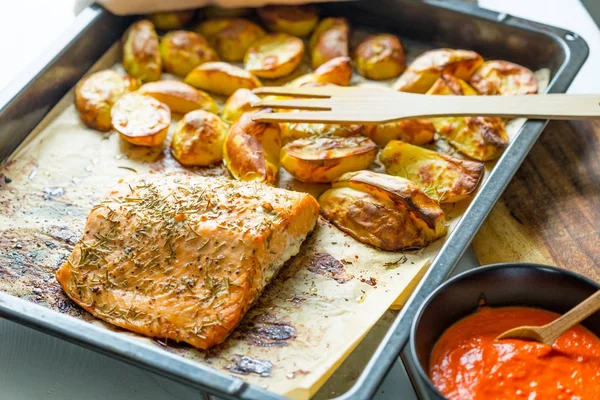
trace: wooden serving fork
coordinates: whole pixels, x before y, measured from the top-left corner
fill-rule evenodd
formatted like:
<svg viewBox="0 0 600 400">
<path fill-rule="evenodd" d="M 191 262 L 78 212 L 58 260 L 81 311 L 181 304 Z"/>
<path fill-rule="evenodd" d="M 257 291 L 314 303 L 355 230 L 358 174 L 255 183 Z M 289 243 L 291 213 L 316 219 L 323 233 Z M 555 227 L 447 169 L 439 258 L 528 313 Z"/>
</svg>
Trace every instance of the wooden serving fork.
<svg viewBox="0 0 600 400">
<path fill-rule="evenodd" d="M 294 88 L 295 87 L 265 87 L 254 89 L 254 93 L 260 95 L 290 96 L 301 98 L 287 99 L 268 98 L 252 103 L 252 107 L 269 107 L 280 109 L 309 110 L 298 112 L 257 113 L 252 119 L 265 122 L 285 122 L 332 123 L 346 124 L 355 123 L 384 123 L 406 118 L 464 116 L 489 116 L 513 118 L 518 117 L 537 119 L 593 119 L 600 118 L 600 94 L 578 95 L 556 94 L 499 96 L 475 96 L 427 95 L 399 92 L 384 88 L 358 87 L 335 87 L 331 86 Z"/>
</svg>

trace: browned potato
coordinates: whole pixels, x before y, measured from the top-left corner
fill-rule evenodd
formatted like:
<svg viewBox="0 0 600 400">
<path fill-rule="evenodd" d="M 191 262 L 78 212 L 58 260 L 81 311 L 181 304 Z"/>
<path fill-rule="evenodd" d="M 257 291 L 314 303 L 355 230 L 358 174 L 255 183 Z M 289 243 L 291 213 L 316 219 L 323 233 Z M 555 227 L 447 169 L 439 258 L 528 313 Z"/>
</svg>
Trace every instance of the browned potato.
<svg viewBox="0 0 600 400">
<path fill-rule="evenodd" d="M 162 81 L 150 82 L 141 86 L 138 92 L 152 97 L 165 104 L 174 112 L 184 114 L 194 110 L 201 109 L 216 113 L 218 112 L 218 106 L 209 95 L 183 82 L 172 80 L 160 80 Z"/>
<path fill-rule="evenodd" d="M 216 53 L 204 38 L 195 32 L 181 31 L 168 32 L 161 40 L 160 45 L 160 51 L 165 71 L 180 76 L 184 77 L 192 70 L 200 64 L 211 61 L 218 61 L 218 57 Z"/>
<path fill-rule="evenodd" d="M 437 132 L 462 153 L 479 161 L 486 161 L 493 160 L 499 157 L 508 144 L 508 136 L 502 119 L 493 117 L 447 117 L 443 118 L 431 118 Z M 477 95 L 476 91 L 465 82 L 450 75 L 444 74 L 426 94 L 439 95 Z"/>
<path fill-rule="evenodd" d="M 259 26 L 248 20 L 240 18 L 220 18 L 208 20 L 200 24 L 197 28 L 197 32 L 206 37 L 222 58 L 227 61 L 242 61 L 247 50 L 252 44 L 265 35 L 265 31 Z"/>
<path fill-rule="evenodd" d="M 234 122 L 244 113 L 252 110 L 251 103 L 260 100 L 258 96 L 254 94 L 248 89 L 242 88 L 235 91 L 227 100 L 224 106 L 222 114 L 224 119 L 230 122 Z"/>
<path fill-rule="evenodd" d="M 262 86 L 259 80 L 251 73 L 241 68 L 222 62 L 208 62 L 197 67 L 188 74 L 184 80 L 187 83 L 199 89 L 223 95 L 231 95 L 237 90 L 241 88 L 253 89 Z"/>
<path fill-rule="evenodd" d="M 354 53 L 354 59 L 358 72 L 363 76 L 369 79 L 378 80 L 390 79 L 399 76 L 405 69 L 406 63 L 404 50 L 400 41 L 395 35 L 389 34 L 379 34 L 368 37 L 359 44 Z"/>
<path fill-rule="evenodd" d="M 357 137 L 314 137 L 296 140 L 285 145 L 281 151 L 281 164 L 294 178 L 303 182 L 331 182 L 347 172 L 356 171 L 368 168 L 376 158 L 378 151 L 377 146 L 369 138 L 359 136 Z"/>
<path fill-rule="evenodd" d="M 310 47 L 312 65 L 315 69 L 326 62 L 337 57 L 344 57 L 348 56 L 349 27 L 347 20 L 343 18 L 325 18 L 319 24 L 311 36 Z"/>
<path fill-rule="evenodd" d="M 326 137 L 334 136 L 341 137 L 348 137 L 362 135 L 364 127 L 361 125 L 348 125 L 330 124 L 308 123 L 281 123 L 281 132 L 282 142 L 285 144 L 297 139 L 319 136 Z"/>
<path fill-rule="evenodd" d="M 368 171 L 359 171 L 345 174 L 333 183 L 333 187 L 319 197 L 322 215 L 342 230 L 361 242 L 389 251 L 421 248 L 445 235 L 447 230 L 444 212 L 437 203 L 424 194 L 418 186 L 407 179 Z"/>
<path fill-rule="evenodd" d="M 121 96 L 126 93 L 136 89 L 140 85 L 136 79 L 125 76 L 113 70 L 104 70 L 92 74 L 82 79 L 77 85 L 75 91 L 75 104 L 81 119 L 88 127 L 102 131 L 107 131 L 111 129 L 111 109 L 116 100 Z"/>
<path fill-rule="evenodd" d="M 315 6 L 309 5 L 300 6 L 292 5 L 268 5 L 257 10 L 257 14 L 261 20 L 271 31 L 287 33 L 296 36 L 306 36 L 312 32 L 318 21 L 318 12 Z"/>
<path fill-rule="evenodd" d="M 469 197 L 475 192 L 481 181 L 484 173 L 484 163 L 464 160 L 442 154 L 403 142 L 394 140 L 388 143 L 380 155 L 380 160 L 385 167 L 387 173 L 408 179 L 420 186 L 423 191 L 431 198 L 440 203 L 453 203 Z"/>
<path fill-rule="evenodd" d="M 326 62 L 321 65 L 311 73 L 303 75 L 292 81 L 287 85 L 297 87 L 304 86 L 309 83 L 322 84 L 329 84 L 341 86 L 349 86 L 352 75 L 351 57 L 337 57 Z"/>
<path fill-rule="evenodd" d="M 159 40 L 153 25 L 149 20 L 141 20 L 130 26 L 123 36 L 123 66 L 125 70 L 129 75 L 138 79 L 143 82 L 159 80 L 161 75 L 162 61 L 159 49 Z"/>
<path fill-rule="evenodd" d="M 400 140 L 417 145 L 421 145 L 429 143 L 433 141 L 435 132 L 434 126 L 432 122 L 426 119 L 405 119 L 389 123 L 365 126 L 363 133 L 374 141 L 379 147 L 383 147 L 392 140 Z"/>
<path fill-rule="evenodd" d="M 165 12 L 160 12 L 148 15 L 147 18 L 153 23 L 156 28 L 164 30 L 169 30 L 180 29 L 188 23 L 194 18 L 195 12 L 194 10 L 185 10 L 181 11 Z"/>
<path fill-rule="evenodd" d="M 112 123 L 113 126 L 123 139 L 133 144 L 143 146 L 155 146 L 159 145 L 163 142 L 167 135 L 171 120 L 171 115 L 168 106 L 151 97 L 137 93 L 127 93 L 119 98 L 115 103 L 111 111 Z"/>
<path fill-rule="evenodd" d="M 480 94 L 487 95 L 513 95 L 534 94 L 538 92 L 538 87 L 537 80 L 534 73 L 530 70 L 522 66 L 506 61 L 494 60 L 485 62 L 474 74 L 471 78 L 469 82 Z"/>
<path fill-rule="evenodd" d="M 208 166 L 213 164 L 222 160 L 223 156 L 223 145 L 225 136 L 227 132 L 227 126 L 220 118 L 209 112 L 202 110 L 196 110 L 186 114 L 178 124 L 171 143 L 171 151 L 174 157 L 182 164 L 188 166 Z"/>
<path fill-rule="evenodd" d="M 281 146 L 279 125 L 275 123 L 265 123 L 252 120 L 253 111 L 243 114 L 230 128 L 226 136 L 224 146 L 224 163 L 234 177 L 239 180 L 264 182 L 271 185 L 275 184 L 279 167 L 279 157 Z M 256 112 L 269 112 L 269 110 L 262 110 Z"/>
<path fill-rule="evenodd" d="M 283 33 L 273 33 L 265 36 L 258 40 L 248 48 L 244 58 L 245 69 L 257 76 L 263 78 L 276 78 L 288 75 L 298 66 L 301 61 L 304 54 L 304 44 L 300 38 Z"/>
<path fill-rule="evenodd" d="M 396 82 L 393 87 L 395 90 L 407 92 L 422 93 L 426 93 L 442 74 L 449 74 L 463 80 L 468 80 L 473 74 L 483 63 L 483 59 L 480 55 L 472 51 L 443 48 L 425 52 L 414 60 Z"/>
</svg>

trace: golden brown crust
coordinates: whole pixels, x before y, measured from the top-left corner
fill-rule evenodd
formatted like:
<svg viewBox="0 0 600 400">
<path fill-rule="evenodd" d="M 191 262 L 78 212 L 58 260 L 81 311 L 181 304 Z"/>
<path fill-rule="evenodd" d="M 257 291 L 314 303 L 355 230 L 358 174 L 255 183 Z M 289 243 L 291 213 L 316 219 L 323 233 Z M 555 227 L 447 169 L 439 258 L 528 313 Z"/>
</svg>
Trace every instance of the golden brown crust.
<svg viewBox="0 0 600 400">
<path fill-rule="evenodd" d="M 188 23 L 194 18 L 195 14 L 195 10 L 180 10 L 182 11 L 161 12 L 148 15 L 147 17 L 154 25 L 157 29 L 166 30 L 180 29 Z"/>
<path fill-rule="evenodd" d="M 265 31 L 261 27 L 246 19 L 240 18 L 219 18 L 205 21 L 196 28 L 197 32 L 206 37 L 219 54 L 224 60 L 233 62 L 242 61 L 247 50 L 253 43 L 265 35 Z"/>
<path fill-rule="evenodd" d="M 248 48 L 244 57 L 244 63 L 245 69 L 257 76 L 263 78 L 276 78 L 288 75 L 298 66 L 301 61 L 304 54 L 304 44 L 302 40 L 294 36 L 284 33 L 273 33 L 264 36 Z"/>
<path fill-rule="evenodd" d="M 252 110 L 251 103 L 259 101 L 261 99 L 249 89 L 242 88 L 236 90 L 227 100 L 223 108 L 222 117 L 229 122 L 234 122 L 244 113 Z"/>
<path fill-rule="evenodd" d="M 139 86 L 139 82 L 135 79 L 121 74 L 112 70 L 106 70 L 97 72 L 85 77 L 76 85 L 75 94 L 75 105 L 81 119 L 88 127 L 102 131 L 107 131 L 112 128 L 111 117 L 110 113 L 113 105 L 120 96 L 135 89 Z"/>
<path fill-rule="evenodd" d="M 374 141 L 379 147 L 383 147 L 392 140 L 401 140 L 412 144 L 421 145 L 429 143 L 433 141 L 435 132 L 435 128 L 430 120 L 424 119 L 406 119 L 384 124 L 364 126 L 363 133 Z"/>
<path fill-rule="evenodd" d="M 202 110 L 197 110 L 187 113 L 184 117 L 178 124 L 172 139 L 171 146 L 171 151 L 174 157 L 182 164 L 188 166 L 208 166 L 221 161 L 223 157 L 223 144 L 225 136 L 227 132 L 227 126 L 219 117 L 209 112 Z"/>
<path fill-rule="evenodd" d="M 484 172 L 484 163 L 459 159 L 399 141 L 391 141 L 383 150 L 379 158 L 389 174 L 402 177 L 410 180 L 420 186 L 427 195 L 436 201 L 442 203 L 450 203 L 459 201 L 467 198 L 474 193 L 482 180 Z"/>
<path fill-rule="evenodd" d="M 324 63 L 336 57 L 344 57 L 348 56 L 349 25 L 345 18 L 325 18 L 319 24 L 311 36 L 310 46 L 312 65 L 315 69 Z"/>
<path fill-rule="evenodd" d="M 171 120 L 170 108 L 152 97 L 136 93 L 127 93 L 119 98 L 112 108 L 111 113 L 112 124 L 114 128 L 121 136 L 125 140 L 133 144 L 143 146 L 156 146 L 161 144 L 166 137 Z"/>
<path fill-rule="evenodd" d="M 369 139 L 365 137 L 335 137 L 313 137 L 295 140 L 285 145 L 281 151 L 281 164 L 294 178 L 304 182 L 331 182 L 348 172 L 368 168 L 376 158 L 378 151 L 377 146 Z"/>
<path fill-rule="evenodd" d="M 159 80 L 161 75 L 162 65 L 162 60 L 160 54 L 158 36 L 152 23 L 147 20 L 141 20 L 131 25 L 125 33 L 123 37 L 123 67 L 129 75 L 138 79 L 144 82 Z"/>
<path fill-rule="evenodd" d="M 266 25 L 269 30 L 277 32 L 282 32 L 301 37 L 310 34 L 315 27 L 318 21 L 318 12 L 315 6 L 311 5 L 270 5 L 256 9 L 257 13 L 262 22 Z"/>
<path fill-rule="evenodd" d="M 445 235 L 446 230 L 444 213 L 438 205 L 428 197 L 413 183 L 405 179 L 368 171 L 359 171 L 345 174 L 333 184 L 333 188 L 325 192 L 319 199 L 323 215 L 339 228 L 361 242 L 390 251 L 395 251 L 412 248 L 420 248 Z"/>
<path fill-rule="evenodd" d="M 226 136 L 224 147 L 224 161 L 226 166 L 235 178 L 240 180 L 264 182 L 272 185 L 276 182 L 279 165 L 279 155 L 281 147 L 279 125 L 274 123 L 264 123 L 251 120 L 254 112 L 249 112 L 243 114 L 230 128 Z M 257 112 L 268 112 L 268 110 L 262 110 Z"/>
<path fill-rule="evenodd" d="M 405 68 L 406 62 L 404 50 L 400 41 L 395 35 L 389 34 L 379 34 L 370 36 L 365 39 L 359 44 L 354 53 L 354 58 L 357 70 L 363 76 L 370 79 L 379 80 L 389 79 L 399 76 Z"/>
<path fill-rule="evenodd" d="M 148 95 L 167 105 L 173 112 L 184 114 L 194 110 L 201 109 L 216 113 L 219 107 L 209 95 L 183 82 L 172 80 L 162 80 L 160 81 L 146 83 L 139 88 L 138 92 L 142 94 Z"/>
<path fill-rule="evenodd" d="M 160 51 L 165 71 L 184 77 L 192 70 L 203 63 L 213 61 L 218 61 L 219 57 L 204 38 L 195 32 L 183 31 L 176 31 L 170 32 L 163 36 L 160 42 Z"/>
<path fill-rule="evenodd" d="M 199 89 L 224 95 L 230 95 L 240 88 L 253 89 L 262 86 L 258 78 L 246 70 L 224 62 L 207 62 L 195 68 L 188 74 L 184 80 L 187 83 Z"/>
<path fill-rule="evenodd" d="M 202 350 L 222 342 L 241 320 L 245 313 L 286 260 L 297 252 L 302 242 L 315 225 L 320 207 L 311 195 L 256 184 L 239 182 L 228 179 L 180 175 L 136 176 L 119 182 L 89 214 L 83 236 L 68 259 L 56 273 L 57 279 L 69 297 L 96 317 L 120 327 L 148 336 L 186 342 Z"/>
<path fill-rule="evenodd" d="M 492 60 L 484 63 L 475 73 L 471 78 L 469 82 L 480 94 L 487 95 L 513 95 L 534 94 L 538 92 L 538 84 L 534 73 L 530 70 L 520 65 L 506 61 L 496 60 Z"/>
</svg>

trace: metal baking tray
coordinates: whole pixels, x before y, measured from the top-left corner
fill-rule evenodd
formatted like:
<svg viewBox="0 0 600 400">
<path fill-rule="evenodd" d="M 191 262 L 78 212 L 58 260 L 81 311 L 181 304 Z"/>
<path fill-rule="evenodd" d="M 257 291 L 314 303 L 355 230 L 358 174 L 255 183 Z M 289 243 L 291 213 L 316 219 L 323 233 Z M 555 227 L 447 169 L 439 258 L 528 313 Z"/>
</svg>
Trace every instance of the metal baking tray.
<svg viewBox="0 0 600 400">
<path fill-rule="evenodd" d="M 402 37 L 435 45 L 475 50 L 488 59 L 506 59 L 526 66 L 533 70 L 548 68 L 552 76 L 546 92 L 564 93 L 588 56 L 588 48 L 584 40 L 575 33 L 483 9 L 468 3 L 447 1 L 365 0 L 353 2 L 322 4 L 322 13 L 347 17 L 352 23 L 398 34 Z M 131 22 L 132 18 L 114 16 L 99 6 L 93 5 L 83 11 L 65 34 L 40 58 L 0 93 L 0 163 L 7 158 L 51 109 L 122 34 Z M 504 153 L 436 258 L 364 369 L 355 385 L 339 399 L 368 398 L 373 395 L 407 341 L 411 322 L 417 308 L 428 294 L 449 276 L 479 228 L 546 125 L 546 121 L 527 121 Z M 223 398 L 274 399 L 281 397 L 237 378 L 144 345 L 123 340 L 118 334 L 7 294 L 0 292 L 0 316 L 4 317 L 182 382 Z"/>
</svg>

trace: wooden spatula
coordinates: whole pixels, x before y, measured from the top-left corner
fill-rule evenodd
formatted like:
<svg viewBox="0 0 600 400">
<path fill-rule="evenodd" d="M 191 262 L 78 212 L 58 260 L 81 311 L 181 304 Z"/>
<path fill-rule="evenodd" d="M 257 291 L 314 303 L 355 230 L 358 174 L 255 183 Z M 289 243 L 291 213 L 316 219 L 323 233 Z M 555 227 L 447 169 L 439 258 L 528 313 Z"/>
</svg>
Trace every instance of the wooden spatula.
<svg viewBox="0 0 600 400">
<path fill-rule="evenodd" d="M 591 119 L 600 118 L 600 94 L 582 95 L 551 94 L 547 95 L 499 96 L 464 96 L 426 95 L 397 92 L 387 88 L 345 87 L 322 86 L 324 87 L 264 87 L 253 90 L 256 94 L 265 95 L 304 97 L 299 99 L 286 99 L 268 98 L 252 103 L 252 107 L 269 107 L 280 109 L 311 110 L 299 112 L 258 113 L 253 119 L 259 121 L 274 122 L 345 123 L 384 123 L 406 118 L 458 116 L 471 116 L 522 117 L 538 119 Z"/>
<path fill-rule="evenodd" d="M 529 339 L 543 343 L 550 347 L 560 335 L 575 325 L 579 323 L 594 313 L 600 310 L 600 290 L 599 290 L 568 312 L 552 322 L 546 325 L 540 326 L 523 326 L 514 328 L 507 331 L 498 336 L 497 340 L 508 338 L 516 338 Z"/>
</svg>

